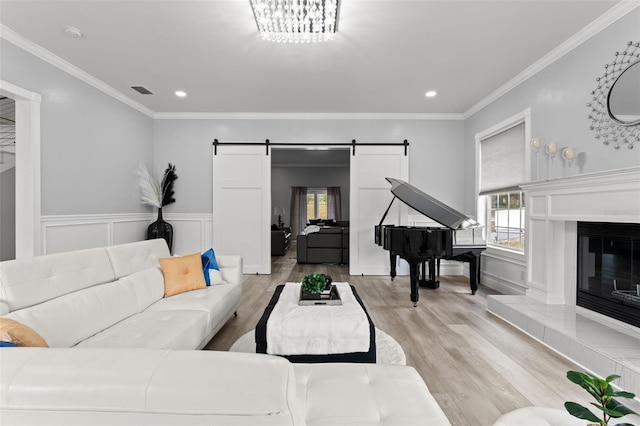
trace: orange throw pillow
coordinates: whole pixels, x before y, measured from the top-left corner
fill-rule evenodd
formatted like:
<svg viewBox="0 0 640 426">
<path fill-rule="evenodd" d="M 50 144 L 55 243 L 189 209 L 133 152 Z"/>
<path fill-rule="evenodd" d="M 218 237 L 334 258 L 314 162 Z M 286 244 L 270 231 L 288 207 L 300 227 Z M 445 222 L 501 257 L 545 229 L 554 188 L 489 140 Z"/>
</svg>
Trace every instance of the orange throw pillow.
<svg viewBox="0 0 640 426">
<path fill-rule="evenodd" d="M 46 341 L 33 329 L 17 321 L 7 318 L 0 318 L 0 340 L 13 343 L 17 346 L 38 347 L 49 347 Z"/>
<path fill-rule="evenodd" d="M 165 291 L 164 298 L 185 292 L 203 288 L 206 288 L 203 272 L 200 253 L 193 254 L 180 257 L 163 258 L 159 259 L 160 264 L 164 277 L 164 285 Z"/>
</svg>

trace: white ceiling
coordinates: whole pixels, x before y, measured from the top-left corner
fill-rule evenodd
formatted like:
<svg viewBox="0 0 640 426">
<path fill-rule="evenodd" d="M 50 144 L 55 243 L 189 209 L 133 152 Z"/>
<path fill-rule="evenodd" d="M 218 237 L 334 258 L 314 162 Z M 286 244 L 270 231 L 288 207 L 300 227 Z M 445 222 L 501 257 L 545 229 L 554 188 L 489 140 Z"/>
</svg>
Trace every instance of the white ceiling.
<svg viewBox="0 0 640 426">
<path fill-rule="evenodd" d="M 390 114 L 463 113 L 582 29 L 619 2 L 611 0 L 513 0 L 509 1 L 341 0 L 338 33 L 333 41 L 315 44 L 276 44 L 260 39 L 248 0 L 172 1 L 55 1 L 1 0 L 0 5 L 0 23 L 27 39 L 46 49 L 156 113 L 178 112 L 191 113 L 379 113 Z M 64 26 L 74 26 L 83 31 L 84 37 L 76 40 L 64 34 Z M 132 85 L 141 85 L 152 91 L 154 95 L 141 95 L 131 89 Z M 428 90 L 437 90 L 438 96 L 429 100 L 423 95 Z M 187 91 L 187 98 L 176 98 L 175 90 Z"/>
</svg>

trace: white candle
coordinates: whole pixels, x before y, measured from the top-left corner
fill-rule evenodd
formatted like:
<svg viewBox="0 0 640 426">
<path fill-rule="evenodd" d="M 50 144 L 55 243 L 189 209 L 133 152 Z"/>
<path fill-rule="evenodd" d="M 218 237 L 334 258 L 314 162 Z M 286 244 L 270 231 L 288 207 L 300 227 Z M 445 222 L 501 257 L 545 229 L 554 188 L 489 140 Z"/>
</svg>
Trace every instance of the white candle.
<svg viewBox="0 0 640 426">
<path fill-rule="evenodd" d="M 536 150 L 540 148 L 541 144 L 541 140 L 538 138 L 533 138 L 531 141 L 531 147 Z"/>
<path fill-rule="evenodd" d="M 565 160 L 570 161 L 574 160 L 576 155 L 574 149 L 570 147 L 568 147 L 563 149 L 562 156 Z"/>
<path fill-rule="evenodd" d="M 556 143 L 552 142 L 545 145 L 545 149 L 546 153 L 552 156 L 556 154 L 557 150 L 557 146 Z"/>
</svg>

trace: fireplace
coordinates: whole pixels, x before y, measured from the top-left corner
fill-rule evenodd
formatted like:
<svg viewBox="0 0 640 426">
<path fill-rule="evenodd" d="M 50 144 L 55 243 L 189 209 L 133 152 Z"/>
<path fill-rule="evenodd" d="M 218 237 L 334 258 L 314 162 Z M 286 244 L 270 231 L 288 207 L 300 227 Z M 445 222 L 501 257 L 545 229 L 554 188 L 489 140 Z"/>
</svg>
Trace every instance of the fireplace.
<svg viewBox="0 0 640 426">
<path fill-rule="evenodd" d="M 635 326 L 640 328 L 640 224 L 625 223 L 577 222 L 577 305 Z"/>
</svg>

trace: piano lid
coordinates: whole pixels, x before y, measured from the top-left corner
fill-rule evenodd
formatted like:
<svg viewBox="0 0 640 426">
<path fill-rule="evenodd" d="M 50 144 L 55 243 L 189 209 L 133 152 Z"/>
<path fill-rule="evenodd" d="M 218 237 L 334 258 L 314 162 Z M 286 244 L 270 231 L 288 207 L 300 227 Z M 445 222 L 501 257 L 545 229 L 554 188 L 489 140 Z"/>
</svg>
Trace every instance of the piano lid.
<svg viewBox="0 0 640 426">
<path fill-rule="evenodd" d="M 396 197 L 417 211 L 446 227 L 456 230 L 479 226 L 476 221 L 455 210 L 404 181 L 398 179 L 386 177 L 386 180 L 390 182 L 392 186 L 391 191 Z"/>
</svg>

